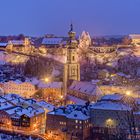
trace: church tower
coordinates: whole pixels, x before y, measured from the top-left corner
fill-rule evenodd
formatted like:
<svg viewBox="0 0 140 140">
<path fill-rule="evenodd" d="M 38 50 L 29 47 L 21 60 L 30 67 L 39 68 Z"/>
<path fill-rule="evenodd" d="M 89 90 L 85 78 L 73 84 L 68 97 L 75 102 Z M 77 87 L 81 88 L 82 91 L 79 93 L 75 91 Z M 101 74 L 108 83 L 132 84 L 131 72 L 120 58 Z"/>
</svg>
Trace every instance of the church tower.
<svg viewBox="0 0 140 140">
<path fill-rule="evenodd" d="M 76 33 L 73 30 L 73 26 L 71 23 L 71 27 L 69 33 L 68 31 L 69 38 L 67 42 L 66 49 L 68 50 L 66 51 L 67 53 L 66 63 L 64 65 L 64 73 L 63 77 L 64 87 L 63 86 L 64 90 L 64 95 L 66 98 L 67 91 L 67 87 L 70 81 L 75 80 L 80 81 L 80 64 L 78 62 L 77 53 L 78 43 L 76 39 L 75 38 Z"/>
</svg>

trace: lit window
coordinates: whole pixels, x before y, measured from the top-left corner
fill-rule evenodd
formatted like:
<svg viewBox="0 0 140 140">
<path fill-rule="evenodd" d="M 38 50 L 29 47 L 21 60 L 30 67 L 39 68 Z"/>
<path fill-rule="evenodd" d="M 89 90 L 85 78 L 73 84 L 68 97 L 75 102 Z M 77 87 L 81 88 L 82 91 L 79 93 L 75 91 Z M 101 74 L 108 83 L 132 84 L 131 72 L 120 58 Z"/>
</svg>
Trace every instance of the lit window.
<svg viewBox="0 0 140 140">
<path fill-rule="evenodd" d="M 75 126 L 76 130 L 78 127 L 79 126 Z"/>
<path fill-rule="evenodd" d="M 80 121 L 80 125 L 82 122 L 83 121 Z"/>
<path fill-rule="evenodd" d="M 76 123 L 78 123 L 78 120 L 75 120 Z"/>
</svg>

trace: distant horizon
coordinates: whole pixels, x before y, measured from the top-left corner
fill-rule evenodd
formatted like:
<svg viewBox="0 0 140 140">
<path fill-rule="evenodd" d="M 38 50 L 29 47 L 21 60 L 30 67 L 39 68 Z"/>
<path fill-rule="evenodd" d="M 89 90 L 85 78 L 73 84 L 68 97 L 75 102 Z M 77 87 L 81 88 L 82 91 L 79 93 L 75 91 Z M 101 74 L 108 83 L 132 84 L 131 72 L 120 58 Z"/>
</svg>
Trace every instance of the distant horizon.
<svg viewBox="0 0 140 140">
<path fill-rule="evenodd" d="M 25 35 L 23 36 L 27 37 L 25 36 L 29 37 L 27 36 L 32 37 L 44 37 L 46 35 L 54 35 L 56 37 L 68 37 L 68 34 L 64 35 L 58 35 L 51 33 L 47 33 L 43 35 L 37 35 L 39 36 L 32 35 L 28 35 L 21 33 L 18 34 L 14 34 L 4 35 L 0 34 L 0 37 L 4 37 L 13 36 Z M 109 34 L 98 35 L 94 35 L 92 36 L 88 31 L 82 30 L 89 33 L 90 37 L 104 37 L 117 36 L 125 36 L 130 35 L 131 34 Z M 79 37 L 82 33 L 81 31 L 81 34 L 77 34 L 76 32 L 76 37 Z M 132 36 L 132 34 L 138 34 L 139 36 L 140 33 L 131 33 Z"/>
</svg>

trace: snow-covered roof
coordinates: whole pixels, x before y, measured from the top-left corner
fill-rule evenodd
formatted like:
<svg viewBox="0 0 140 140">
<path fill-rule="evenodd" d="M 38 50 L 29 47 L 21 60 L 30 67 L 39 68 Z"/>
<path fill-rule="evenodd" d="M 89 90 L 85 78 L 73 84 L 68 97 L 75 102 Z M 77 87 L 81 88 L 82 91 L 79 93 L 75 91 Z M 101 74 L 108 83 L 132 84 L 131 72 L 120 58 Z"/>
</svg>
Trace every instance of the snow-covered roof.
<svg viewBox="0 0 140 140">
<path fill-rule="evenodd" d="M 71 104 L 64 107 L 65 106 L 62 106 L 60 107 L 55 109 L 47 114 L 56 115 L 58 115 L 63 116 L 67 118 L 74 119 L 85 120 L 90 118 L 89 113 L 89 108 L 92 106 L 79 105 L 75 104 Z"/>
<path fill-rule="evenodd" d="M 29 117 L 32 117 L 37 115 L 40 114 L 44 113 L 44 110 L 41 108 L 37 109 L 37 110 L 30 106 L 26 108 L 21 107 L 17 106 L 15 108 L 9 109 L 5 111 L 10 115 L 15 114 L 15 113 L 19 115 L 19 116 L 26 115 Z"/>
<path fill-rule="evenodd" d="M 7 45 L 8 44 L 4 42 L 0 42 L 0 47 L 6 47 Z"/>
<path fill-rule="evenodd" d="M 77 104 L 80 105 L 85 105 L 86 101 L 83 100 L 79 98 L 75 97 L 71 95 L 67 95 L 67 98 L 71 101 L 72 101 Z"/>
<path fill-rule="evenodd" d="M 44 101 L 40 101 L 35 104 L 39 105 L 40 107 L 44 107 L 43 108 L 48 110 L 49 111 L 54 111 L 52 110 L 56 107 L 54 106 L 53 105 L 48 103 Z"/>
<path fill-rule="evenodd" d="M 116 74 L 123 77 L 130 78 L 132 76 L 128 75 L 127 75 L 121 72 L 119 72 Z"/>
<path fill-rule="evenodd" d="M 5 109 L 10 108 L 12 109 L 8 109 L 7 112 L 7 113 L 12 114 L 15 112 L 17 113 L 12 116 L 15 117 L 19 116 L 19 117 L 24 114 L 30 117 L 34 116 L 32 115 L 38 115 L 36 114 L 42 113 L 47 109 L 49 111 L 51 111 L 56 107 L 44 101 L 37 102 L 35 99 L 27 99 L 23 98 L 18 95 L 14 94 L 7 94 L 2 97 L 0 96 L 4 101 L 5 99 L 5 102 L 3 106 L 3 108 L 0 108 L 1 109 Z M 15 108 L 11 108 L 11 107 L 13 107 Z"/>
<path fill-rule="evenodd" d="M 121 110 L 126 111 L 131 110 L 131 108 L 127 105 L 117 102 L 107 101 L 100 101 L 96 103 L 90 108 L 94 109 L 103 110 L 117 110 L 115 111 L 119 110 L 117 111 L 123 111 Z"/>
<path fill-rule="evenodd" d="M 51 83 L 40 82 L 38 85 L 39 88 L 62 88 L 62 82 L 49 82 Z"/>
<path fill-rule="evenodd" d="M 80 92 L 91 95 L 102 95 L 102 93 L 98 86 L 95 84 L 94 84 L 91 82 L 76 81 L 75 80 L 69 88 L 71 90 L 79 91 Z"/>
<path fill-rule="evenodd" d="M 14 105 L 8 102 L 2 102 L 4 103 L 0 103 L 0 110 L 3 110 L 13 107 Z"/>
<path fill-rule="evenodd" d="M 20 98 L 17 98 L 10 100 L 10 102 L 16 105 L 21 105 L 24 101 L 25 103 L 25 99 L 21 98 L 23 97 L 18 97 Z"/>
<path fill-rule="evenodd" d="M 140 111 L 136 112 L 133 113 L 136 115 L 140 115 Z"/>
<path fill-rule="evenodd" d="M 108 94 L 102 97 L 101 96 L 101 100 L 107 100 L 116 101 L 120 101 L 124 96 L 122 94 L 116 93 L 114 94 Z"/>
<path fill-rule="evenodd" d="M 77 110 L 76 110 L 72 112 L 66 116 L 67 118 L 72 119 L 82 120 L 86 120 L 90 118 L 90 117 L 86 115 L 82 112 Z"/>
<path fill-rule="evenodd" d="M 15 81 L 11 81 L 17 84 L 22 84 L 23 82 L 17 79 Z"/>
<path fill-rule="evenodd" d="M 55 110 L 48 113 L 49 114 L 58 115 L 62 116 L 66 116 L 66 113 L 63 108 L 59 108 L 55 109 Z"/>
<path fill-rule="evenodd" d="M 91 40 L 90 37 L 89 33 L 85 31 L 83 31 L 80 37 L 80 39 L 87 39 Z"/>
<path fill-rule="evenodd" d="M 32 105 L 38 102 L 34 99 L 30 98 L 31 99 L 25 99 L 25 103 L 29 104 L 27 105 Z"/>
<path fill-rule="evenodd" d="M 44 45 L 58 45 L 62 43 L 64 39 L 59 37 L 60 38 L 56 37 L 52 37 L 54 38 L 43 38 L 42 43 Z"/>
<path fill-rule="evenodd" d="M 6 102 L 6 99 L 1 96 L 0 97 L 0 103 Z"/>
<path fill-rule="evenodd" d="M 140 39 L 140 34 L 131 34 L 128 36 L 132 39 Z"/>
<path fill-rule="evenodd" d="M 4 98 L 8 101 L 15 100 L 13 99 L 18 99 L 20 96 L 18 94 L 14 94 L 10 93 L 12 94 L 8 94 L 1 96 Z"/>
<path fill-rule="evenodd" d="M 25 82 L 32 83 L 30 84 L 36 85 L 41 81 L 36 78 L 31 78 L 33 79 L 26 79 Z"/>
<path fill-rule="evenodd" d="M 14 45 L 24 45 L 24 41 L 22 40 L 12 40 L 8 42 L 11 43 Z"/>
</svg>

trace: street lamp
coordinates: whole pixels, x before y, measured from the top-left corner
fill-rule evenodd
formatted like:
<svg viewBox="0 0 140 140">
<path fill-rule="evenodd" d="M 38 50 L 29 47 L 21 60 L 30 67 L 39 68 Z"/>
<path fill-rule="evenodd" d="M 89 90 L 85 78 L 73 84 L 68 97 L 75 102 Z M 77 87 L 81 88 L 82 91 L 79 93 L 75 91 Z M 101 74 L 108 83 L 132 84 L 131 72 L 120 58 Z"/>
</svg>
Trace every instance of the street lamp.
<svg viewBox="0 0 140 140">
<path fill-rule="evenodd" d="M 111 118 L 110 118 L 106 120 L 106 125 L 109 127 L 113 126 L 114 122 Z"/>
<path fill-rule="evenodd" d="M 115 123 L 113 119 L 109 118 L 106 120 L 106 124 L 108 132 L 108 139 L 110 140 L 111 130 L 112 127 L 115 127 Z"/>
<path fill-rule="evenodd" d="M 47 76 L 44 80 L 45 82 L 49 82 L 49 78 Z"/>
<path fill-rule="evenodd" d="M 129 96 L 131 96 L 131 91 L 126 91 L 126 95 Z"/>
<path fill-rule="evenodd" d="M 63 99 L 63 95 L 60 95 L 60 98 Z"/>
</svg>

